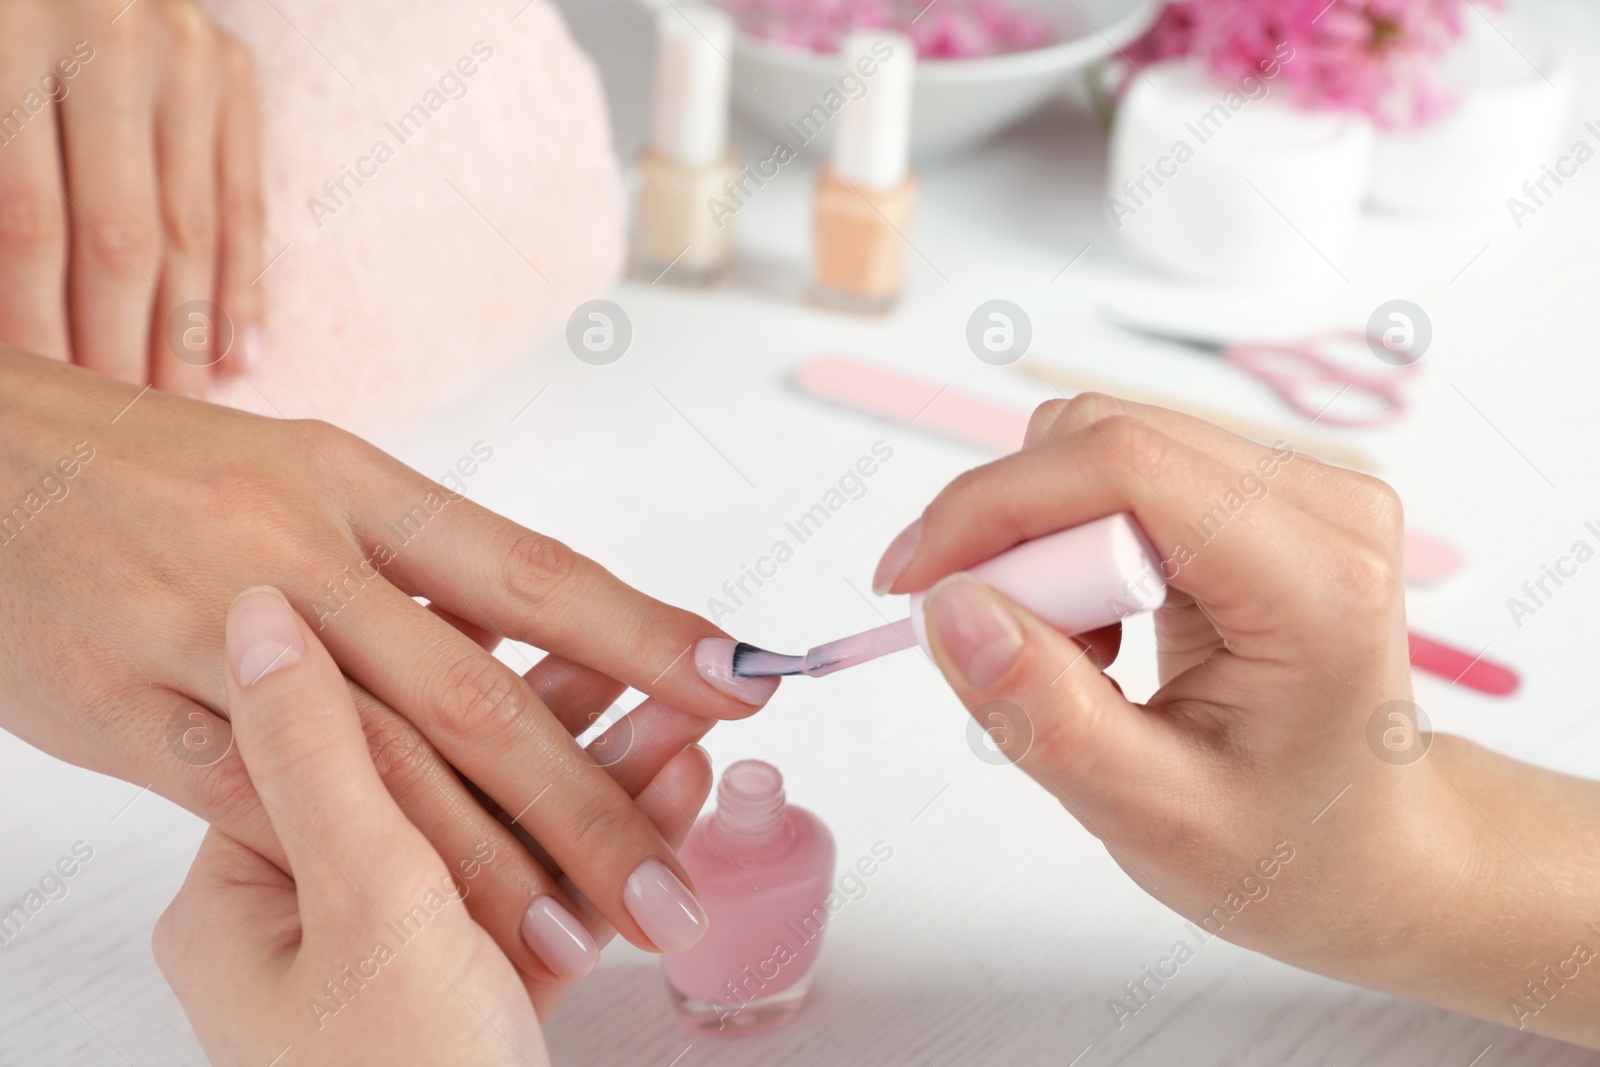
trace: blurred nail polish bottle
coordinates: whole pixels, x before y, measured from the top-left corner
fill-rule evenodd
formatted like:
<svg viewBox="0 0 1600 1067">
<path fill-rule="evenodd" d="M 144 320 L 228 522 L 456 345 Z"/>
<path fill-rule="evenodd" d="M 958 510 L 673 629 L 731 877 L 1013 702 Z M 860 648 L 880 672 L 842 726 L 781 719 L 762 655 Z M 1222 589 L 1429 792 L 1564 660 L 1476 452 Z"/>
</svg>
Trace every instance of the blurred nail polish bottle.
<svg viewBox="0 0 1600 1067">
<path fill-rule="evenodd" d="M 721 279 L 731 257 L 733 221 L 727 211 L 713 211 L 713 204 L 725 202 L 726 188 L 738 175 L 737 161 L 728 144 L 729 83 L 733 36 L 732 20 L 725 12 L 709 7 L 670 4 L 659 8 L 653 109 L 648 142 L 639 162 L 641 181 L 636 227 L 635 270 L 643 278 L 689 285 L 709 285 Z"/>
<path fill-rule="evenodd" d="M 830 163 L 821 170 L 816 192 L 814 298 L 824 304 L 858 312 L 886 312 L 899 297 L 905 281 L 908 240 L 917 198 L 917 181 L 908 164 L 915 60 L 914 45 L 906 37 L 888 31 L 857 31 L 845 37 L 840 57 L 864 89 L 840 109 Z"/>
<path fill-rule="evenodd" d="M 781 772 L 766 762 L 746 760 L 728 766 L 719 783 L 715 811 L 698 819 L 678 857 L 692 877 L 710 925 L 703 939 L 688 951 L 663 958 L 663 968 L 672 1001 L 682 1023 L 692 1031 L 709 1035 L 735 1035 L 772 1029 L 793 1020 L 804 1004 L 829 912 L 826 906 L 836 861 L 832 835 L 816 815 L 787 803 Z"/>
</svg>

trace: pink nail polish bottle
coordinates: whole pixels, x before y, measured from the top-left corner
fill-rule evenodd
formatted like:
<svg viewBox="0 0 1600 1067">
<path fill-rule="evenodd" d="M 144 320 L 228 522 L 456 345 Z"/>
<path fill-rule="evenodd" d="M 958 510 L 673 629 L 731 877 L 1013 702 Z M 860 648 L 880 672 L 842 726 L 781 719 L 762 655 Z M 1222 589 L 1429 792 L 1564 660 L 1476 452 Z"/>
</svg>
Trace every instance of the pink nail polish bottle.
<svg viewBox="0 0 1600 1067">
<path fill-rule="evenodd" d="M 737 1035 L 776 1028 L 794 1019 L 804 1005 L 829 912 L 825 904 L 834 875 L 835 847 L 831 833 L 813 813 L 787 804 L 781 772 L 766 762 L 745 759 L 726 768 L 718 787 L 716 810 L 699 819 L 679 853 L 709 919 L 709 931 L 693 949 L 663 958 L 663 969 L 675 1009 L 686 1028 L 709 1035 Z"/>
</svg>

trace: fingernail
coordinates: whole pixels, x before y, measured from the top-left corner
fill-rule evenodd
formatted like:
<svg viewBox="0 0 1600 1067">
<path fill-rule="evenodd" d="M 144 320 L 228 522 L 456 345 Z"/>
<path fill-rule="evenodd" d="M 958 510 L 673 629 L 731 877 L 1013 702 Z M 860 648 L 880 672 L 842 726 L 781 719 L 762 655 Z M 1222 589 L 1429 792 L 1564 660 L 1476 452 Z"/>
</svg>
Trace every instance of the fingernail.
<svg viewBox="0 0 1600 1067">
<path fill-rule="evenodd" d="M 884 553 L 876 570 L 873 581 L 873 591 L 880 596 L 887 593 L 915 556 L 922 532 L 922 520 L 920 517 L 895 537 Z"/>
<path fill-rule="evenodd" d="M 624 902 L 627 910 L 653 944 L 665 953 L 683 952 L 697 943 L 708 930 L 708 919 L 697 899 L 661 861 L 652 859 L 641 864 L 628 879 L 624 893 Z"/>
<path fill-rule="evenodd" d="M 695 663 L 697 671 L 704 680 L 720 691 L 742 702 L 757 706 L 764 705 L 777 690 L 781 679 L 774 677 L 737 677 L 732 670 L 733 654 L 737 643 L 727 638 L 705 638 L 698 642 L 695 649 Z"/>
<path fill-rule="evenodd" d="M 262 343 L 262 335 L 260 327 L 253 323 L 247 323 L 240 329 L 235 351 L 236 363 L 235 370 L 241 373 L 247 373 L 256 369 L 260 363 Z"/>
<path fill-rule="evenodd" d="M 575 980 L 588 975 L 599 961 L 599 949 L 589 932 L 556 898 L 546 895 L 537 898 L 530 904 L 521 921 L 521 934 L 526 944 L 550 969 L 557 977 L 566 980 Z"/>
<path fill-rule="evenodd" d="M 930 593 L 924 606 L 926 620 L 940 648 L 970 686 L 980 689 L 993 685 L 1006 675 L 1019 657 L 1024 643 L 1024 635 L 1018 622 L 993 591 L 966 575 L 955 575 L 939 583 Z"/>
<path fill-rule="evenodd" d="M 234 601 L 226 621 L 226 650 L 236 678 L 245 686 L 254 684 L 266 675 L 294 664 L 303 657 L 305 646 L 296 615 L 281 593 L 271 587 L 261 586 L 247 590 Z"/>
<path fill-rule="evenodd" d="M 1034 410 L 1025 434 L 1025 442 L 1030 444 L 1039 442 L 1050 430 L 1070 404 L 1070 401 L 1052 400 L 1044 403 Z"/>
</svg>

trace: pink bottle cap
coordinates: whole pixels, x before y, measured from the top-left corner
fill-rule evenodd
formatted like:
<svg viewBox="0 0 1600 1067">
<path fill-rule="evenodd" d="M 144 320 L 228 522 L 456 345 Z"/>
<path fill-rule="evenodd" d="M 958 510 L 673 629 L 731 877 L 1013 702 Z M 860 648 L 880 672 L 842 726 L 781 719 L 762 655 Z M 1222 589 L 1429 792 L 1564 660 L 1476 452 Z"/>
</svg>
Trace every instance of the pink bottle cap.
<svg viewBox="0 0 1600 1067">
<path fill-rule="evenodd" d="M 1165 602 L 1166 589 L 1159 558 L 1133 518 L 1125 513 L 1119 513 L 1023 543 L 968 570 L 969 575 L 1011 599 L 1068 636 L 1114 624 L 1128 616 L 1155 609 Z M 911 620 L 921 647 L 931 655 L 923 614 L 924 591 L 910 597 Z"/>
</svg>

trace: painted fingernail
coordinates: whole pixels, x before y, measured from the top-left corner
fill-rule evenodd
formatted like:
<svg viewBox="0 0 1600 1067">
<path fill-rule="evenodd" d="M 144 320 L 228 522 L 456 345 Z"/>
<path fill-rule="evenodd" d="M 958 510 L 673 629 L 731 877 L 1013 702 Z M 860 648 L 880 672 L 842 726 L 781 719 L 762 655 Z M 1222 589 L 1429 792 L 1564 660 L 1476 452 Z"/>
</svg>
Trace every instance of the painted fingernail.
<svg viewBox="0 0 1600 1067">
<path fill-rule="evenodd" d="M 980 689 L 993 685 L 1008 673 L 1020 655 L 1024 644 L 1024 634 L 1018 622 L 990 589 L 966 575 L 955 575 L 944 580 L 931 591 L 924 605 L 925 616 L 940 648 L 970 686 Z"/>
<path fill-rule="evenodd" d="M 885 595 L 910 564 L 916 553 L 922 531 L 922 521 L 920 517 L 895 537 L 884 553 L 876 570 L 873 580 L 873 591 L 879 595 Z"/>
<path fill-rule="evenodd" d="M 280 593 L 271 587 L 261 586 L 247 590 L 234 601 L 226 621 L 226 650 L 236 678 L 245 686 L 255 684 L 264 676 L 298 662 L 305 652 L 304 640 L 294 611 Z"/>
<path fill-rule="evenodd" d="M 257 324 L 249 323 L 241 327 L 235 351 L 236 363 L 234 369 L 240 373 L 249 373 L 260 366 L 262 339 L 261 329 Z"/>
<path fill-rule="evenodd" d="M 599 959 L 599 948 L 589 932 L 566 907 L 553 897 L 546 895 L 537 898 L 530 904 L 521 921 L 521 934 L 526 944 L 550 969 L 559 979 L 570 980 L 580 979 L 592 971 Z"/>
<path fill-rule="evenodd" d="M 650 859 L 641 864 L 628 879 L 624 893 L 624 903 L 629 913 L 654 945 L 665 953 L 683 952 L 697 943 L 708 930 L 708 919 L 698 900 L 660 860 Z"/>
<path fill-rule="evenodd" d="M 764 705 L 779 688 L 780 679 L 776 677 L 761 677 L 749 678 L 735 676 L 733 669 L 733 654 L 737 643 L 727 638 L 708 638 L 698 641 L 695 650 L 696 670 L 705 681 L 722 692 L 742 702 L 757 706 Z"/>
</svg>

